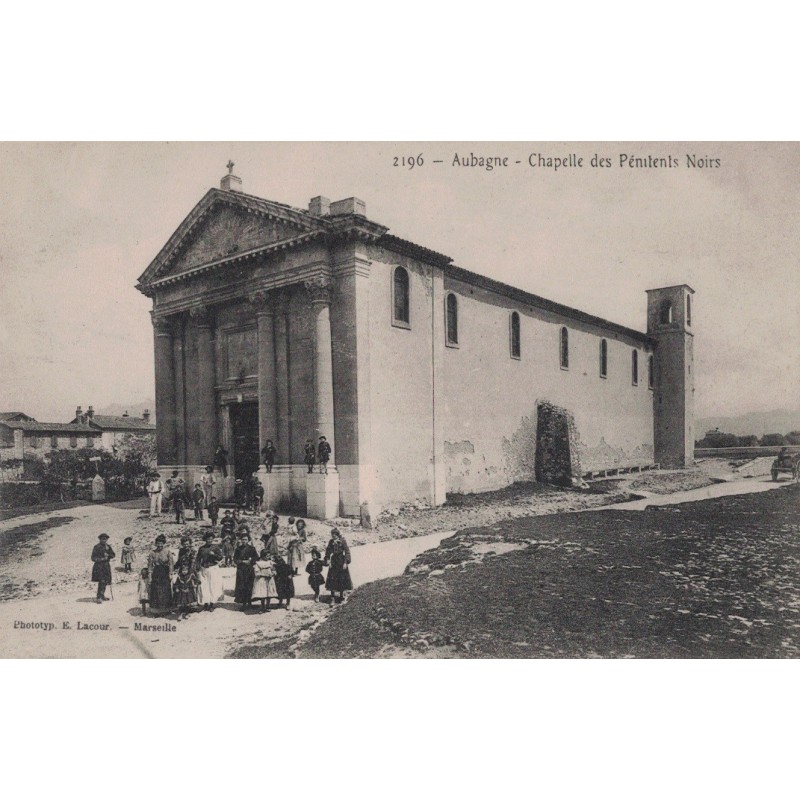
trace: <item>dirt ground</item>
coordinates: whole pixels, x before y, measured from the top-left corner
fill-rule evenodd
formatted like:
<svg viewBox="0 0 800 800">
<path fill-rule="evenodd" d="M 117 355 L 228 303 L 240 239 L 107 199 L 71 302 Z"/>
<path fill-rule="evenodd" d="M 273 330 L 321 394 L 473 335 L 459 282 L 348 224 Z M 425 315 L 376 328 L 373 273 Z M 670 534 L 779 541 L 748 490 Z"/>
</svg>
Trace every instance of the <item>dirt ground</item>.
<svg viewBox="0 0 800 800">
<path fill-rule="evenodd" d="M 508 520 L 492 526 L 463 530 L 415 559 L 402 576 L 371 584 L 354 594 L 348 604 L 316 629 L 297 651 L 300 657 L 502 657 L 775 658 L 800 656 L 800 486 L 788 483 L 775 490 L 631 512 L 614 510 Z"/>
<path fill-rule="evenodd" d="M 233 569 L 225 572 L 226 600 L 215 614 L 196 614 L 181 623 L 175 635 L 161 636 L 156 632 L 144 644 L 125 631 L 143 619 L 135 597 L 137 573 L 122 573 L 118 559 L 114 567 L 114 603 L 98 606 L 92 602 L 95 586 L 90 583 L 89 554 L 100 532 L 107 532 L 119 557 L 123 538 L 132 535 L 139 554 L 137 566 L 142 566 L 155 535 L 165 533 L 172 549 L 177 550 L 181 535 L 189 534 L 197 545 L 210 523 L 191 521 L 179 526 L 169 514 L 151 520 L 142 510 L 143 502 L 83 506 L 29 515 L 0 522 L 0 623 L 4 626 L 31 617 L 77 622 L 76 611 L 84 624 L 101 625 L 111 620 L 122 632 L 113 640 L 80 643 L 67 629 L 57 647 L 27 639 L 27 656 L 55 653 L 78 657 L 89 655 L 173 657 L 202 657 L 286 655 L 295 654 L 319 624 L 350 605 L 350 600 L 339 608 L 313 602 L 303 575 L 296 582 L 298 597 L 290 614 L 232 613 Z M 491 528 L 527 518 L 602 507 L 635 497 L 714 483 L 700 470 L 688 472 L 656 472 L 597 482 L 588 490 L 567 490 L 534 484 L 519 484 L 497 492 L 451 498 L 446 506 L 437 509 L 405 508 L 381 515 L 370 530 L 347 520 L 337 521 L 354 551 L 354 578 L 356 585 L 398 574 L 423 547 L 435 547 L 441 538 L 461 529 Z M 332 523 L 309 521 L 309 544 L 325 548 Z M 253 538 L 260 537 L 263 518 L 249 517 Z M 288 518 L 282 516 L 279 540 L 285 548 Z"/>
</svg>

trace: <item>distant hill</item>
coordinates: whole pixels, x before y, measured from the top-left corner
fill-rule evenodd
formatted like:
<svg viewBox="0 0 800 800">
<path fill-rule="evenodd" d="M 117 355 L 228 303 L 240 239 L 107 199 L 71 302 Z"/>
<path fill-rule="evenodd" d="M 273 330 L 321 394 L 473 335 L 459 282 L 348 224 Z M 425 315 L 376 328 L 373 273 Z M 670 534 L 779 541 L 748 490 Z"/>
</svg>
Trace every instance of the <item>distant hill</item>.
<svg viewBox="0 0 800 800">
<path fill-rule="evenodd" d="M 717 428 L 722 432 L 742 436 L 750 434 L 760 437 L 767 433 L 777 433 L 786 434 L 791 431 L 800 430 L 800 409 L 792 410 L 780 409 L 766 412 L 753 412 L 733 417 L 713 417 L 703 418 L 696 421 L 695 430 L 700 440 L 707 431 Z"/>
<path fill-rule="evenodd" d="M 138 403 L 122 404 L 111 404 L 102 408 L 96 408 L 95 413 L 101 415 L 121 416 L 126 412 L 133 417 L 142 417 L 143 412 L 149 409 L 151 414 L 151 422 L 155 424 L 155 400 L 146 400 Z"/>
</svg>

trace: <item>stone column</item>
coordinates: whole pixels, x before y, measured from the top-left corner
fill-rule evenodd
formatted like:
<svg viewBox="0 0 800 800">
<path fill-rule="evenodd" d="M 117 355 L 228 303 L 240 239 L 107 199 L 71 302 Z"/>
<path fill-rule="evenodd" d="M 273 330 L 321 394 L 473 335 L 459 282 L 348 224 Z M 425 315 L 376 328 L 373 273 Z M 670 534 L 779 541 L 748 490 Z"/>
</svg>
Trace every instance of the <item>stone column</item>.
<svg viewBox="0 0 800 800">
<path fill-rule="evenodd" d="M 324 519 L 338 516 L 340 503 L 339 492 L 339 475 L 334 466 L 336 454 L 334 423 L 334 406 L 331 327 L 330 321 L 331 283 L 327 277 L 321 276 L 305 282 L 305 286 L 310 295 L 315 317 L 315 421 L 317 438 L 324 435 L 330 444 L 332 452 L 327 475 L 317 472 L 307 475 L 306 486 L 307 516 Z"/>
<path fill-rule="evenodd" d="M 285 309 L 285 304 L 280 304 L 284 307 L 276 314 L 274 321 L 275 336 L 274 343 L 275 352 L 276 412 L 276 434 L 275 443 L 277 450 L 277 461 L 281 464 L 292 464 L 294 459 L 290 449 L 291 445 L 289 431 L 289 406 L 290 402 L 289 391 L 289 357 L 288 320 Z"/>
<path fill-rule="evenodd" d="M 190 315 L 197 329 L 197 385 L 195 389 L 197 395 L 195 406 L 198 410 L 198 417 L 196 429 L 198 441 L 194 443 L 193 451 L 198 455 L 194 457 L 198 464 L 210 464 L 218 442 L 216 403 L 216 382 L 215 345 L 213 331 L 214 317 L 209 308 L 201 306 L 191 309 Z"/>
<path fill-rule="evenodd" d="M 172 336 L 173 330 L 170 320 L 164 317 L 156 317 L 152 311 L 151 315 L 154 331 L 154 353 L 157 431 L 156 435 L 157 451 L 157 464 L 162 465 L 171 465 L 177 462 L 176 430 L 175 385 Z"/>
<path fill-rule="evenodd" d="M 186 465 L 186 432 L 185 383 L 185 365 L 184 342 L 183 319 L 176 318 L 173 333 L 173 364 L 175 408 L 176 452 L 175 465 Z"/>
<path fill-rule="evenodd" d="M 258 330 L 258 392 L 259 414 L 259 446 L 263 449 L 268 438 L 275 441 L 277 437 L 277 411 L 274 326 L 274 311 L 271 294 L 267 291 L 259 290 L 251 295 L 249 299 L 255 310 Z"/>
<path fill-rule="evenodd" d="M 311 302 L 315 317 L 315 420 L 317 437 L 325 435 L 333 450 L 330 465 L 334 464 L 336 456 L 334 430 L 334 407 L 331 328 L 330 317 L 331 291 L 330 279 L 319 277 L 305 282 L 305 286 L 311 296 Z"/>
</svg>

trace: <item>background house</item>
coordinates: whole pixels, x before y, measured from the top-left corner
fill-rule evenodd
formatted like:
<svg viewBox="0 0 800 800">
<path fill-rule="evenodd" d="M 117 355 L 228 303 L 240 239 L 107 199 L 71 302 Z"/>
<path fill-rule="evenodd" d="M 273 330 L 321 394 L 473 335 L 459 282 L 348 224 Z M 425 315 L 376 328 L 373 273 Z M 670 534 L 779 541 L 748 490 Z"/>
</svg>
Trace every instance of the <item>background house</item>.
<svg viewBox="0 0 800 800">
<path fill-rule="evenodd" d="M 155 437 L 156 433 L 156 426 L 150 422 L 150 410 L 145 410 L 141 418 L 129 416 L 127 412 L 120 416 L 95 414 L 93 407 L 90 405 L 85 413 L 79 405 L 71 424 L 85 424 L 101 434 L 100 444 L 94 445 L 115 453 L 124 443 L 127 436 L 131 435 Z"/>
</svg>

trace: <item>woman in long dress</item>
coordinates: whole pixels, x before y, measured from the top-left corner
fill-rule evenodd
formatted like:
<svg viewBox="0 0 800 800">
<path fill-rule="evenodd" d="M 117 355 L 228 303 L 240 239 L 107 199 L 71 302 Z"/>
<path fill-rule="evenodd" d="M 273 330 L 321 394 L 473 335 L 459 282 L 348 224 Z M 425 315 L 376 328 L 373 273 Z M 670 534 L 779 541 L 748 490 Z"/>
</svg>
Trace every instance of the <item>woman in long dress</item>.
<svg viewBox="0 0 800 800">
<path fill-rule="evenodd" d="M 234 553 L 234 563 L 236 567 L 235 602 L 241 605 L 242 612 L 252 603 L 252 593 L 255 575 L 254 570 L 254 565 L 259 558 L 258 553 L 252 544 L 249 533 L 245 533 L 240 536 L 240 542 Z"/>
<path fill-rule="evenodd" d="M 175 565 L 173 553 L 166 548 L 166 538 L 163 534 L 156 537 L 154 549 L 149 553 L 148 564 L 150 579 L 150 585 L 149 594 L 151 611 L 157 615 L 170 612 L 173 606 L 172 589 L 172 575 Z"/>
<path fill-rule="evenodd" d="M 254 564 L 254 583 L 252 593 L 252 600 L 261 600 L 262 609 L 270 612 L 270 599 L 273 597 L 278 597 L 278 593 L 275 580 L 275 570 L 273 562 L 268 551 L 262 549 L 259 560 Z"/>
<path fill-rule="evenodd" d="M 325 565 L 329 567 L 325 586 L 331 592 L 331 601 L 339 602 L 343 600 L 344 591 L 352 590 L 353 586 L 349 571 L 349 565 L 352 561 L 348 545 L 337 528 L 332 528 L 331 537 L 327 546 L 325 556 Z M 335 598 L 335 592 L 339 592 L 339 597 Z"/>
<path fill-rule="evenodd" d="M 196 574 L 199 582 L 198 589 L 198 602 L 204 610 L 213 611 L 216 603 L 222 599 L 224 593 L 222 576 L 219 565 L 223 558 L 223 554 L 219 548 L 213 544 L 214 535 L 211 531 L 203 535 L 204 543 L 199 549 L 195 559 Z"/>
</svg>

